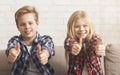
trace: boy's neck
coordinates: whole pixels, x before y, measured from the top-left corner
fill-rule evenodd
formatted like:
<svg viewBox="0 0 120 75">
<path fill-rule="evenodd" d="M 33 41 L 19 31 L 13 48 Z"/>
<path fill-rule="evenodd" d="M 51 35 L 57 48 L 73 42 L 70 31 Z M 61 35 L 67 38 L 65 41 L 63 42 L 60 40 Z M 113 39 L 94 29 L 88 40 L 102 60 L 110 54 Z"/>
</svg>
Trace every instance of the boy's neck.
<svg viewBox="0 0 120 75">
<path fill-rule="evenodd" d="M 27 46 L 31 46 L 35 38 L 36 37 L 31 37 L 33 38 L 23 38 L 25 46 L 26 45 Z"/>
</svg>

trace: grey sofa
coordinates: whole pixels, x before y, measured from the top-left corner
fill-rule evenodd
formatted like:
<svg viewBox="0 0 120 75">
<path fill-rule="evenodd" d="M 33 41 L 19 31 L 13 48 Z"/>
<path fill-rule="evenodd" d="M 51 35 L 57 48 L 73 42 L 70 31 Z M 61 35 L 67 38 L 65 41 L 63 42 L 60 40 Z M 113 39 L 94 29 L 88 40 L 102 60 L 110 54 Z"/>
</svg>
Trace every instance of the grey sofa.
<svg viewBox="0 0 120 75">
<path fill-rule="evenodd" d="M 120 68 L 120 44 L 108 44 L 106 47 L 106 56 L 104 57 L 104 61 L 102 58 L 102 63 L 104 64 L 102 64 L 105 75 L 120 75 L 120 70 L 119 72 Z M 50 60 L 50 62 L 53 67 L 55 71 L 55 75 L 66 75 L 66 65 L 65 58 L 64 53 L 65 55 L 64 51 L 65 51 L 63 47 L 64 46 L 55 46 L 55 53 L 56 53 L 54 57 Z M 0 75 L 9 75 L 10 71 L 12 65 L 8 64 L 7 58 L 6 58 L 5 54 L 5 50 L 0 50 Z M 104 66 L 105 64 L 105 68 Z"/>
<path fill-rule="evenodd" d="M 56 53 L 54 57 L 52 57 L 52 60 L 51 58 L 50 63 L 53 67 L 55 71 L 55 75 L 66 75 L 66 64 L 64 54 L 64 50 L 63 46 L 56 46 L 55 49 L 55 53 Z M 12 65 L 8 63 L 8 62 L 7 58 L 5 54 L 5 50 L 0 50 L 0 75 L 9 75 L 10 73 L 10 72 Z"/>
</svg>

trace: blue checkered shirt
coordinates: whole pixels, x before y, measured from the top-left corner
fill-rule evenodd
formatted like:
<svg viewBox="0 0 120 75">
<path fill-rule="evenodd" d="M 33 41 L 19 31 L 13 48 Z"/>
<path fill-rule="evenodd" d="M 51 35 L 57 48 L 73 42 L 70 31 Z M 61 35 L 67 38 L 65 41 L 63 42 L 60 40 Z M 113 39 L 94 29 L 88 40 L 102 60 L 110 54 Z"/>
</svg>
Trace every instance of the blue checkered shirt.
<svg viewBox="0 0 120 75">
<path fill-rule="evenodd" d="M 24 45 L 23 40 L 21 35 L 19 36 L 15 36 L 10 39 L 8 43 L 6 51 L 6 54 L 8 57 L 9 51 L 11 48 L 15 48 L 17 42 L 19 42 L 21 51 L 19 55 L 13 64 L 12 71 L 11 70 L 11 75 L 25 75 L 28 67 L 29 65 L 30 60 L 31 58 L 33 62 L 38 70 L 40 74 L 41 75 L 54 75 L 54 71 L 50 64 L 49 65 L 49 61 L 47 64 L 43 65 L 40 63 L 38 57 L 37 59 L 37 54 L 36 50 L 37 52 L 37 47 L 36 47 L 39 43 L 41 46 L 42 50 L 44 49 L 49 51 L 50 57 L 49 55 L 49 59 L 55 54 L 54 49 L 54 45 L 51 37 L 46 35 L 42 36 L 40 36 L 40 35 L 37 31 L 37 35 L 32 44 L 32 49 L 31 47 L 30 55 L 29 53 L 26 46 Z"/>
</svg>

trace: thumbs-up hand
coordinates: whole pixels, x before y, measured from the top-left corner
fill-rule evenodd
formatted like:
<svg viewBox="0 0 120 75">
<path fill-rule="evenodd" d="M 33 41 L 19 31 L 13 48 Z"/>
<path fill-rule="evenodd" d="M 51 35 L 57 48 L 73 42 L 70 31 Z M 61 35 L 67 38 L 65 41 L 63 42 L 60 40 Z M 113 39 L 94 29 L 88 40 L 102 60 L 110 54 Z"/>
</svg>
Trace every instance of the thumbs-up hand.
<svg viewBox="0 0 120 75">
<path fill-rule="evenodd" d="M 38 43 L 37 48 L 37 56 L 41 64 L 45 65 L 48 61 L 49 54 L 48 50 L 41 50 L 41 47 Z"/>
<path fill-rule="evenodd" d="M 74 44 L 73 44 L 71 53 L 74 55 L 78 55 L 81 50 L 82 46 L 82 38 L 79 38 L 79 42 Z"/>
<path fill-rule="evenodd" d="M 38 55 L 38 58 L 41 53 L 41 47 L 38 43 L 37 48 L 37 57 Z"/>
<path fill-rule="evenodd" d="M 10 62 L 14 62 L 17 58 L 20 53 L 20 45 L 21 44 L 17 43 L 15 48 L 11 48 L 9 52 L 8 59 Z"/>
<path fill-rule="evenodd" d="M 98 45 L 97 44 L 97 49 L 95 50 L 96 54 L 96 55 L 101 56 L 105 56 L 105 46 L 102 44 Z"/>
</svg>

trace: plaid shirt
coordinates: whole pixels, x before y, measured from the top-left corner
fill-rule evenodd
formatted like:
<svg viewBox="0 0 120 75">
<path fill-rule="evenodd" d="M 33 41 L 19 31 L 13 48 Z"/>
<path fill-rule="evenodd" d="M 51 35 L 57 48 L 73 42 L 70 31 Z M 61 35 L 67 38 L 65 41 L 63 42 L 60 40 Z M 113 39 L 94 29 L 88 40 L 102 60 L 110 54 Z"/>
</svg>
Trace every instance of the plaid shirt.
<svg viewBox="0 0 120 75">
<path fill-rule="evenodd" d="M 82 46 L 82 48 L 79 54 L 78 55 L 74 55 L 70 52 L 71 48 L 74 43 L 78 42 L 78 40 L 72 38 L 68 38 L 65 42 L 64 46 L 66 51 L 69 52 L 69 63 L 68 74 L 66 75 L 82 75 L 82 72 L 85 64 L 87 68 L 88 75 L 103 75 L 103 72 L 101 67 L 101 63 L 100 56 L 97 56 L 95 52 L 96 48 L 95 49 L 96 45 L 97 45 L 101 43 L 102 43 L 102 39 L 97 35 L 94 35 L 90 41 L 88 44 L 88 42 L 84 42 Z"/>
<path fill-rule="evenodd" d="M 6 50 L 6 54 L 8 57 L 9 51 L 11 48 L 15 48 L 17 42 L 19 42 L 21 51 L 19 55 L 14 63 L 12 68 L 11 75 L 25 75 L 27 69 L 31 58 L 33 62 L 40 73 L 40 75 L 54 75 L 54 71 L 50 64 L 48 63 L 44 65 L 43 65 L 40 63 L 38 58 L 37 57 L 37 47 L 36 47 L 39 43 L 41 46 L 42 50 L 44 49 L 49 51 L 50 57 L 49 55 L 49 59 L 55 54 L 54 49 L 54 45 L 51 37 L 49 36 L 43 35 L 45 36 L 40 36 L 40 35 L 38 32 L 37 35 L 35 39 L 32 44 L 32 47 L 30 52 L 32 53 L 30 54 L 29 54 L 26 46 L 24 45 L 23 40 L 20 34 L 20 36 L 15 36 L 10 39 L 8 43 L 8 45 Z"/>
</svg>

